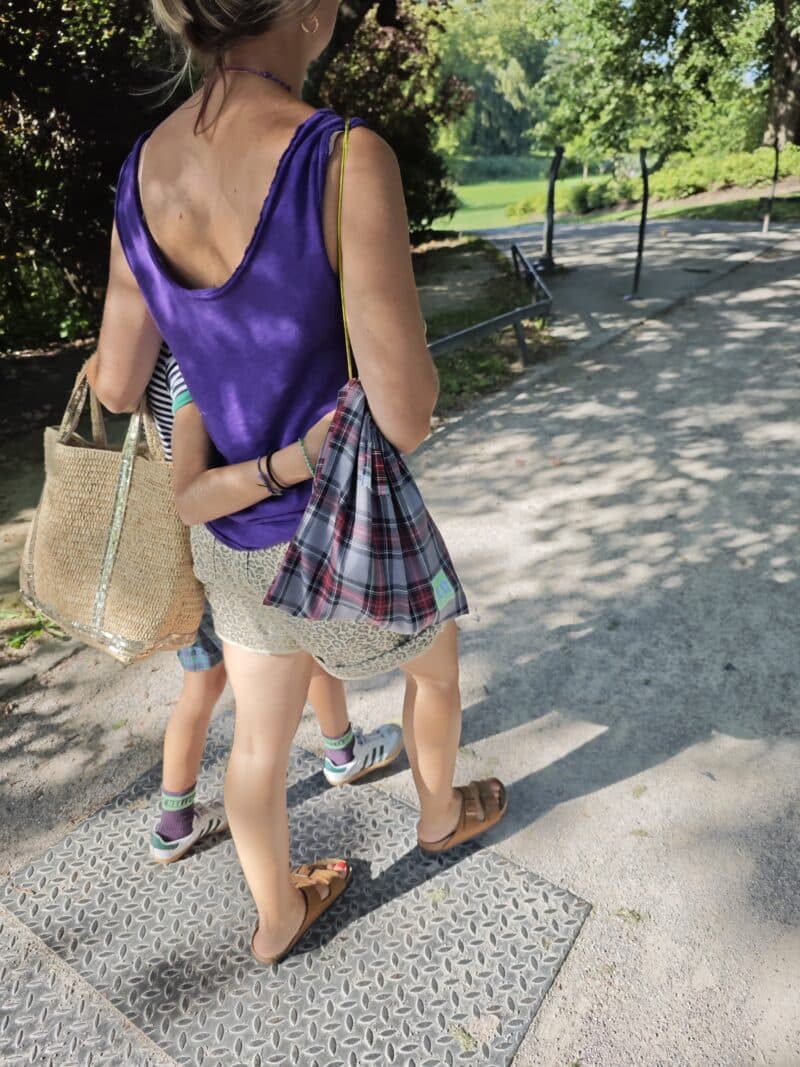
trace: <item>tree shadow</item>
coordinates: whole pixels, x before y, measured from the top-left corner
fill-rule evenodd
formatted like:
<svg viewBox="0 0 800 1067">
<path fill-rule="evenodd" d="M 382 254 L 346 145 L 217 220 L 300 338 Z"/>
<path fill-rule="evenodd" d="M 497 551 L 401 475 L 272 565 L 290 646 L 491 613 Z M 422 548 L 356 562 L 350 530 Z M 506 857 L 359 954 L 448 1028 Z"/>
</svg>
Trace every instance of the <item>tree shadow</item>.
<svg viewBox="0 0 800 1067">
<path fill-rule="evenodd" d="M 472 416 L 443 429 L 414 459 L 426 495 L 459 563 L 477 617 L 461 630 L 466 700 L 462 747 L 501 738 L 509 767 L 535 761 L 537 731 L 547 726 L 565 733 L 561 754 L 547 765 L 511 772 L 509 813 L 485 843 L 504 841 L 557 807 L 645 771 L 718 734 L 777 742 L 799 736 L 797 646 L 800 629 L 796 607 L 798 543 L 796 398 L 800 395 L 800 367 L 786 354 L 800 292 L 800 255 L 779 249 L 768 262 L 751 267 L 754 289 L 741 293 L 731 279 L 719 282 L 691 304 L 647 324 L 612 349 L 559 363 L 544 383 L 516 382 L 510 389 L 478 404 Z M 76 729 L 75 719 L 59 717 L 66 703 L 41 716 L 33 704 L 24 708 L 28 747 L 47 743 L 48 758 L 56 759 Z M 405 856 L 365 894 L 366 909 L 434 875 Z M 82 775 L 104 772 L 100 728 L 91 727 Z M 322 788 L 316 774 L 291 800 L 301 802 Z M 38 817 L 17 807 L 20 834 Z M 60 792 L 74 794 L 73 779 L 55 787 L 54 819 Z M 386 682 L 374 680 L 354 688 L 372 694 Z M 7 743 L 14 745 L 14 722 L 4 726 Z M 769 295 L 756 286 L 769 280 Z"/>
</svg>

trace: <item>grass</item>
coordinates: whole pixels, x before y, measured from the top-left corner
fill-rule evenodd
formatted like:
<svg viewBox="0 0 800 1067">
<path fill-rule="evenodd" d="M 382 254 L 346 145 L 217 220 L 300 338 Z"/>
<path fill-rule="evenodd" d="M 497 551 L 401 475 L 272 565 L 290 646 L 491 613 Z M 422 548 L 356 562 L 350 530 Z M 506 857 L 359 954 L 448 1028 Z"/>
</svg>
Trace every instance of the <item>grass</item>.
<svg viewBox="0 0 800 1067">
<path fill-rule="evenodd" d="M 441 220 L 441 225 L 457 230 L 476 231 L 501 228 L 538 220 L 534 216 L 517 220 L 506 215 L 507 206 L 536 195 L 543 196 L 547 185 L 546 180 L 522 180 L 493 181 L 457 186 L 456 190 L 461 206 L 449 220 Z M 728 200 L 713 204 L 678 206 L 659 206 L 658 201 L 652 202 L 648 215 L 651 219 L 684 218 L 706 220 L 761 222 L 759 204 L 761 197 L 750 197 L 740 200 Z M 641 216 L 639 204 L 622 209 L 604 210 L 581 216 L 558 215 L 562 222 L 604 222 L 637 220 Z M 776 198 L 772 218 L 774 222 L 800 222 L 800 201 Z M 581 181 L 580 177 L 559 180 L 559 186 Z"/>
<path fill-rule="evenodd" d="M 434 341 L 529 302 L 528 289 L 517 277 L 508 259 L 487 242 L 477 238 L 459 238 L 434 242 L 414 254 L 414 266 L 428 329 L 428 340 Z M 436 362 L 440 380 L 440 395 L 436 413 L 446 415 L 466 409 L 476 398 L 499 389 L 519 372 L 519 352 L 513 329 L 509 328 L 472 344 L 459 351 L 438 358 Z M 542 348 L 550 342 L 544 323 L 527 324 L 526 339 L 533 350 Z"/>
<path fill-rule="evenodd" d="M 545 194 L 547 187 L 547 180 L 519 180 L 493 181 L 456 186 L 456 192 L 461 205 L 452 218 L 441 220 L 441 225 L 458 230 L 480 230 L 506 227 L 516 222 L 505 213 L 507 207 L 531 196 Z M 581 181 L 580 177 L 560 179 L 559 184 L 564 185 Z"/>
<path fill-rule="evenodd" d="M 20 605 L 18 608 L 0 611 L 0 652 L 4 649 L 17 652 L 25 649 L 31 643 L 47 635 L 62 639 L 68 636 L 51 620 Z"/>
</svg>

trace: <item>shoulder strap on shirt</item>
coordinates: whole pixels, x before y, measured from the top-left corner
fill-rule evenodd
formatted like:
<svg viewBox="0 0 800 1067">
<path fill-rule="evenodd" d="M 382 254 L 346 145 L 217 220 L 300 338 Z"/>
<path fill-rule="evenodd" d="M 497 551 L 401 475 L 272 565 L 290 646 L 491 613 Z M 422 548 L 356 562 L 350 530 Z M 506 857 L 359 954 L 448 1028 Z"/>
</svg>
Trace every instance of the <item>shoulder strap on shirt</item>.
<svg viewBox="0 0 800 1067">
<path fill-rule="evenodd" d="M 347 320 L 343 268 L 342 231 L 342 209 L 345 165 L 349 146 L 350 120 L 345 121 L 342 143 L 342 152 L 340 169 L 337 226 L 338 263 L 340 291 L 345 343 L 349 378 L 354 379 L 354 363 Z"/>
</svg>

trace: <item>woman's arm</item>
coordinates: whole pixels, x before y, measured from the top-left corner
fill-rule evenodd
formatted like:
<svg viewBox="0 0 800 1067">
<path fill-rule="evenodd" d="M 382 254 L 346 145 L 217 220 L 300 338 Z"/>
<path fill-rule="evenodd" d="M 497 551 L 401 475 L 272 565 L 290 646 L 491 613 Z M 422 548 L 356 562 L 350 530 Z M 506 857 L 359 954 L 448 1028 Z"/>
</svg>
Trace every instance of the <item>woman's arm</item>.
<svg viewBox="0 0 800 1067">
<path fill-rule="evenodd" d="M 429 435 L 431 418 L 438 395 L 438 378 L 427 344 L 411 262 L 407 215 L 398 164 L 394 153 L 377 135 L 361 127 L 351 133 L 349 153 L 345 164 L 342 237 L 344 285 L 351 338 L 360 377 L 376 423 L 390 441 L 403 452 L 412 452 Z M 338 176 L 338 167 L 333 165 L 329 174 Z M 340 160 L 341 142 L 337 147 L 336 158 Z"/>
<path fill-rule="evenodd" d="M 117 413 L 134 410 L 146 388 L 156 362 L 161 344 L 161 336 L 148 310 L 138 285 L 126 259 L 115 226 L 112 231 L 109 275 L 100 334 L 96 351 L 87 364 L 89 383 L 100 401 L 108 410 Z"/>
<path fill-rule="evenodd" d="M 257 460 L 215 468 L 208 468 L 211 452 L 211 443 L 196 404 L 188 403 L 175 413 L 172 440 L 173 462 L 173 482 L 179 516 L 185 524 L 190 525 L 206 522 L 235 513 L 270 496 L 269 490 L 261 484 Z M 273 453 L 272 469 L 277 480 L 287 488 L 309 479 L 310 475 L 299 445 L 294 444 Z M 334 412 L 329 412 L 310 429 L 303 438 L 313 466 L 317 460 Z"/>
</svg>

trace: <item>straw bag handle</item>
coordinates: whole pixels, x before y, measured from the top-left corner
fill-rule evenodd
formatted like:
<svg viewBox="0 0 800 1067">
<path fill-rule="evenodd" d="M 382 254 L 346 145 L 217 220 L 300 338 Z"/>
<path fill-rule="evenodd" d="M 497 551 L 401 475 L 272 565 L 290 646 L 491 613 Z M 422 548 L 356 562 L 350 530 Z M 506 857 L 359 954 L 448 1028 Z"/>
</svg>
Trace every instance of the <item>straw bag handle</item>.
<svg viewBox="0 0 800 1067">
<path fill-rule="evenodd" d="M 59 428 L 58 439 L 60 443 L 65 443 L 75 431 L 88 399 L 89 400 L 93 443 L 102 448 L 108 448 L 108 443 L 103 412 L 99 401 L 89 384 L 85 364 L 78 374 Z M 148 458 L 165 461 L 166 457 L 162 442 L 144 394 L 131 418 L 126 439 L 127 447 L 138 451 L 141 432 L 143 430 Z"/>
<path fill-rule="evenodd" d="M 101 406 L 95 394 L 90 388 L 87 376 L 86 363 L 78 373 L 63 417 L 59 429 L 58 439 L 60 443 L 65 443 L 75 431 L 82 415 L 88 395 L 90 403 L 90 412 L 93 443 L 104 448 L 108 445 L 103 413 Z"/>
<path fill-rule="evenodd" d="M 343 264 L 342 231 L 342 212 L 345 164 L 349 148 L 350 120 L 345 121 L 342 144 L 342 152 L 339 181 L 339 191 L 337 221 L 338 271 L 344 333 L 348 370 L 348 375 L 351 380 L 356 377 L 347 317 L 344 285 Z"/>
</svg>

